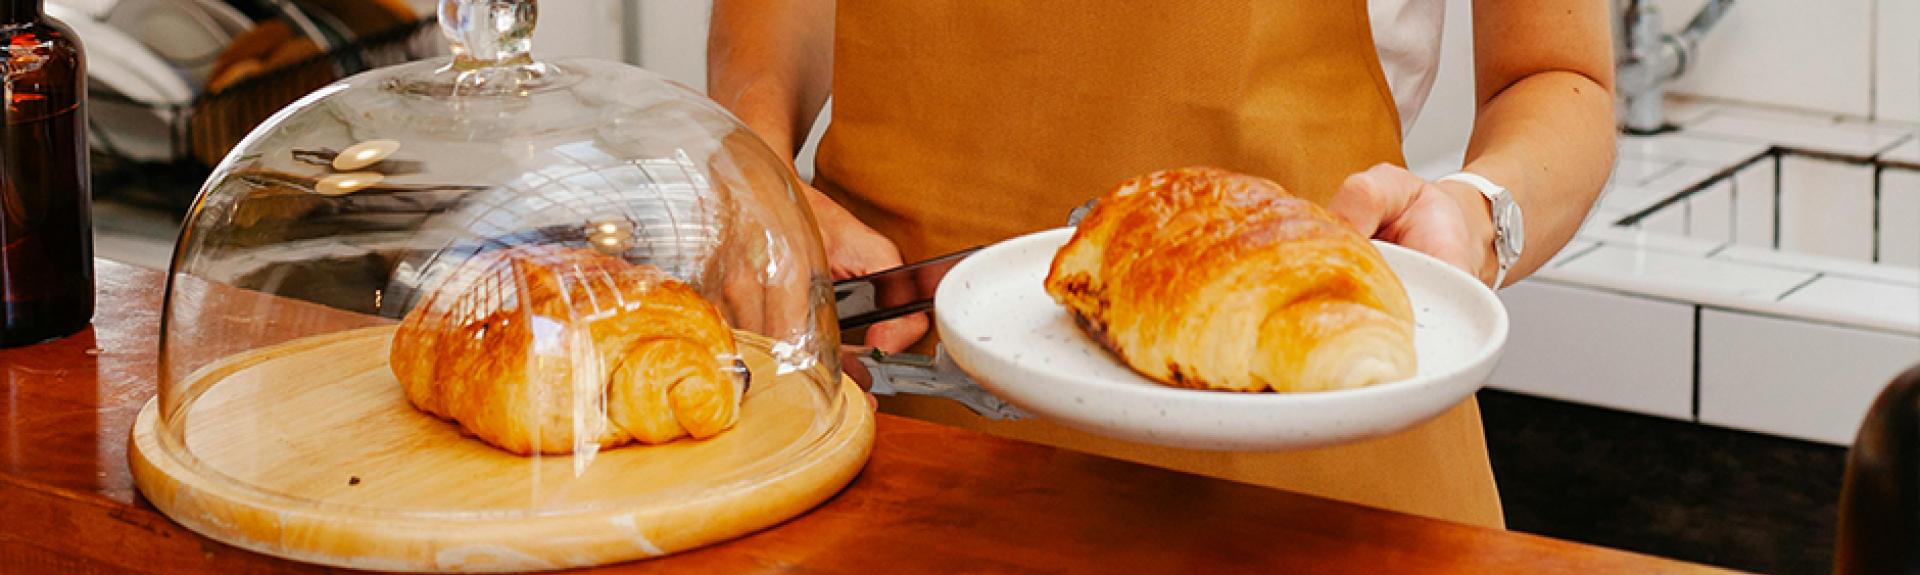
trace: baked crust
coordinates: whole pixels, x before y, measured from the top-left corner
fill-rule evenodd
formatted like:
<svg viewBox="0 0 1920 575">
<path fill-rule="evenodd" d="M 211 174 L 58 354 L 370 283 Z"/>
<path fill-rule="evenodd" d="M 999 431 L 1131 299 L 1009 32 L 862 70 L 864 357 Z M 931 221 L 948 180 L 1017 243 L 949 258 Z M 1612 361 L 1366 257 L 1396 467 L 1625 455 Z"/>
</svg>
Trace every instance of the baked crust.
<svg viewBox="0 0 1920 575">
<path fill-rule="evenodd" d="M 1350 388 L 1411 377 L 1415 372 L 1412 312 L 1403 286 L 1368 239 L 1318 206 L 1264 179 L 1213 168 L 1185 168 L 1152 173 L 1123 183 L 1098 202 L 1054 260 L 1045 285 L 1050 296 L 1067 307 L 1087 333 L 1143 375 L 1172 386 L 1233 391 L 1300 391 Z"/>
</svg>

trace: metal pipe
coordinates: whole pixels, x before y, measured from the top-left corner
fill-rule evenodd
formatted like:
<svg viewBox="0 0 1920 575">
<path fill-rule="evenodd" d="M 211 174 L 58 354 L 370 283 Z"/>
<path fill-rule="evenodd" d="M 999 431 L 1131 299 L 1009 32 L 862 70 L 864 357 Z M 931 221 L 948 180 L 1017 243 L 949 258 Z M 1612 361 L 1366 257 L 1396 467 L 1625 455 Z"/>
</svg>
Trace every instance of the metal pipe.
<svg viewBox="0 0 1920 575">
<path fill-rule="evenodd" d="M 1644 0 L 1626 0 L 1620 14 L 1621 29 L 1616 36 L 1620 49 L 1617 79 L 1623 127 L 1630 133 L 1652 133 L 1665 128 L 1663 103 L 1666 83 L 1684 74 L 1692 64 L 1699 41 L 1724 15 L 1734 0 L 1709 0 L 1679 34 L 1664 34 L 1661 16 L 1656 6 Z"/>
<path fill-rule="evenodd" d="M 1702 36 L 1716 24 L 1732 6 L 1734 0 L 1710 0 L 1693 17 L 1679 35 L 1680 39 L 1691 49 L 1697 45 Z"/>
<path fill-rule="evenodd" d="M 645 64 L 641 34 L 643 26 L 643 10 L 642 3 L 638 0 L 627 0 L 621 3 L 621 32 L 622 58 L 626 63 L 641 67 Z"/>
</svg>

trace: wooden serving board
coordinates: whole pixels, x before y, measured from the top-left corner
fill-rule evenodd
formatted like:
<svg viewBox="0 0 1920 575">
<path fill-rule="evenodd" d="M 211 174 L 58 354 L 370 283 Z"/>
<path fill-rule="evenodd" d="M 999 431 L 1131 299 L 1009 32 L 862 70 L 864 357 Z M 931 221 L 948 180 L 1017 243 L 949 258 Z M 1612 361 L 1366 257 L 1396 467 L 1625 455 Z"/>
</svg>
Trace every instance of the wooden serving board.
<svg viewBox="0 0 1920 575">
<path fill-rule="evenodd" d="M 632 445 L 580 456 L 521 457 L 461 435 L 455 425 L 420 412 L 408 403 L 386 362 L 393 326 L 381 326 L 302 339 L 230 357 L 198 372 L 186 385 L 207 390 L 181 412 L 175 426 L 163 429 L 157 402 L 148 402 L 134 424 L 128 457 L 139 489 L 156 507 L 195 532 L 247 549 L 299 560 L 351 568 L 414 571 L 492 571 L 549 569 L 602 564 L 662 555 L 746 534 L 802 513 L 833 495 L 856 475 L 872 449 L 873 417 L 854 383 L 842 378 L 831 402 L 803 371 L 778 374 L 762 337 L 741 333 L 740 350 L 754 378 L 736 427 L 706 441 L 682 440 L 656 446 Z"/>
</svg>

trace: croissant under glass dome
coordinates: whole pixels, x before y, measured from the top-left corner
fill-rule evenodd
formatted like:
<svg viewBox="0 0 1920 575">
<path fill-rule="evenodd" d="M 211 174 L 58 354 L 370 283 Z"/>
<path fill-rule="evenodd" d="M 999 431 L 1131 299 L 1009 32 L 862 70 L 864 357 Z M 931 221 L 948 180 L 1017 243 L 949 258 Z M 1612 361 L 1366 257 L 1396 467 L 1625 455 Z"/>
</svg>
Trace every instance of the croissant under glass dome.
<svg viewBox="0 0 1920 575">
<path fill-rule="evenodd" d="M 811 215 L 786 164 L 728 113 L 695 92 L 634 66 L 597 60 L 536 61 L 528 54 L 533 1 L 448 0 L 439 14 L 453 44 L 453 57 L 374 70 L 323 88 L 275 115 L 238 145 L 213 172 L 188 217 L 172 265 L 162 323 L 158 437 L 170 462 L 214 480 L 225 497 L 299 509 L 322 508 L 395 518 L 540 517 L 592 508 L 700 498 L 775 480 L 822 449 L 845 410 L 828 271 Z"/>
</svg>

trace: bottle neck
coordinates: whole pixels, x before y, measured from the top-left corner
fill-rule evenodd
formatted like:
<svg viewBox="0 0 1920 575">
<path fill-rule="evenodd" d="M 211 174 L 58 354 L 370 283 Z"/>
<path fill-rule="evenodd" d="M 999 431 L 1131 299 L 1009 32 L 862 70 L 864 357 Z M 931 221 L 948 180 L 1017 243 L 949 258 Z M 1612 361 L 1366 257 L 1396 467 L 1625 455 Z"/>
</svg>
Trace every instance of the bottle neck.
<svg viewBox="0 0 1920 575">
<path fill-rule="evenodd" d="M 38 20 L 42 16 L 44 0 L 0 0 L 0 25 L 9 25 L 29 23 Z"/>
</svg>

